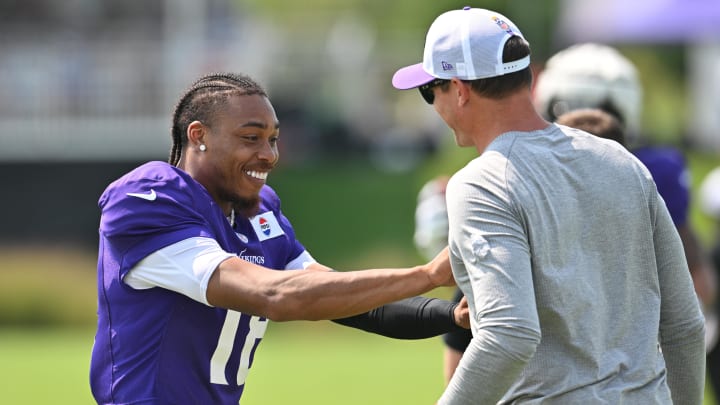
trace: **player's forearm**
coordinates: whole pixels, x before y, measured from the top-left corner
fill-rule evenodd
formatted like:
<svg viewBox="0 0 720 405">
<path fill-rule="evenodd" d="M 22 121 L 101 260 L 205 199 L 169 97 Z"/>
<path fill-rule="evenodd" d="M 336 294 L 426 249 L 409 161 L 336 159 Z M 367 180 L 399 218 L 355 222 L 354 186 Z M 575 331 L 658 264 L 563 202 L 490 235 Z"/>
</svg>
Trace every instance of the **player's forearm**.
<svg viewBox="0 0 720 405">
<path fill-rule="evenodd" d="M 423 293 L 441 285 L 441 280 L 432 279 L 428 266 L 420 266 L 402 269 L 381 269 L 347 272 L 283 271 L 269 270 L 232 257 L 222 263 L 214 273 L 208 284 L 207 296 L 209 304 L 252 314 L 263 316 L 276 321 L 336 319 L 363 313 L 387 303 Z"/>
<path fill-rule="evenodd" d="M 287 279 L 281 281 L 276 285 L 274 305 L 277 320 L 295 320 L 299 319 L 314 320 L 343 318 L 363 313 L 387 303 L 423 293 L 438 286 L 430 281 L 421 266 L 405 269 L 381 269 L 346 272 L 319 273 L 315 272 L 297 272 Z"/>
</svg>

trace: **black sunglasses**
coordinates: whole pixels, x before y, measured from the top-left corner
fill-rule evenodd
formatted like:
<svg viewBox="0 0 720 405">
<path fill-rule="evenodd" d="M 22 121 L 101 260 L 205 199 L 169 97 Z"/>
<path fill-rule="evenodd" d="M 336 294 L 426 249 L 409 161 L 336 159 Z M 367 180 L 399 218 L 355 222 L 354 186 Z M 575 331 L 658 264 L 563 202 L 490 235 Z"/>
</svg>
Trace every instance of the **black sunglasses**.
<svg viewBox="0 0 720 405">
<path fill-rule="evenodd" d="M 434 103 L 434 93 L 431 89 L 444 84 L 450 82 L 450 80 L 444 79 L 435 79 L 419 87 L 418 88 L 421 95 L 426 102 L 431 105 Z"/>
</svg>

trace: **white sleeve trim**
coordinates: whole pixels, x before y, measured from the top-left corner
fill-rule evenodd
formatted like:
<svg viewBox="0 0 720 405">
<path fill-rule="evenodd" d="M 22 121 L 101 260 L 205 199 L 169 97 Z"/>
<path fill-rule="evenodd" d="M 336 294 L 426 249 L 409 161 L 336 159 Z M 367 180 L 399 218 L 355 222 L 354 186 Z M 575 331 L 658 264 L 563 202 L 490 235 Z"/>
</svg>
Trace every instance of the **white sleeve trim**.
<svg viewBox="0 0 720 405">
<path fill-rule="evenodd" d="M 155 287 L 160 287 L 180 293 L 206 305 L 210 306 L 206 297 L 207 287 L 210 277 L 221 262 L 236 255 L 224 251 L 214 239 L 203 237 L 193 237 L 160 249 L 147 256 L 125 275 L 123 281 L 134 289 L 147 289 Z"/>
<path fill-rule="evenodd" d="M 301 254 L 291 261 L 286 265 L 285 270 L 305 269 L 311 264 L 315 263 L 316 261 L 310 254 L 306 249 Z"/>
</svg>

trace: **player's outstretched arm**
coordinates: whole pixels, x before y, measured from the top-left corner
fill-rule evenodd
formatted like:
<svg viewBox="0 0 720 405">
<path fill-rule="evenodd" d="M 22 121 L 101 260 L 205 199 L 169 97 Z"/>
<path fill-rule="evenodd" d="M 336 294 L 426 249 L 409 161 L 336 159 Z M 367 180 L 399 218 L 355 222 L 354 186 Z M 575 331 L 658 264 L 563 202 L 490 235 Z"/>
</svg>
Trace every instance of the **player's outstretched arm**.
<svg viewBox="0 0 720 405">
<path fill-rule="evenodd" d="M 234 257 L 222 262 L 210 278 L 207 289 L 207 299 L 210 304 L 268 318 L 275 321 L 336 319 L 360 314 L 390 302 L 418 295 L 440 286 L 454 285 L 446 248 L 427 264 L 407 268 L 381 269 L 341 272 L 305 271 L 274 271 Z"/>
<path fill-rule="evenodd" d="M 468 332 L 469 326 L 469 312 L 467 300 L 463 297 L 459 302 L 419 296 L 413 297 L 389 303 L 360 314 L 331 321 L 346 326 L 387 337 L 398 339 L 423 339 L 458 331 Z M 332 269 L 319 263 L 315 262 L 306 267 L 306 271 L 332 271 Z"/>
</svg>

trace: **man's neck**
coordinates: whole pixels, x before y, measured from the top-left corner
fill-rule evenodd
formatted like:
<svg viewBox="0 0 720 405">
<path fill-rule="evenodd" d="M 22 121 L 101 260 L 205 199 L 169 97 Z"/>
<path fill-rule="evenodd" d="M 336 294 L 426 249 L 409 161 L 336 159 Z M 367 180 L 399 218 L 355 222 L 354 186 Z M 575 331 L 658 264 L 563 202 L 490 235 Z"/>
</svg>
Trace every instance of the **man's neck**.
<svg viewBox="0 0 720 405">
<path fill-rule="evenodd" d="M 535 110 L 529 91 L 521 91 L 500 100 L 483 99 L 476 110 L 476 116 L 473 120 L 471 134 L 475 145 L 479 153 L 483 152 L 488 145 L 496 138 L 505 133 L 514 131 L 529 132 L 543 129 L 550 125 Z"/>
</svg>

